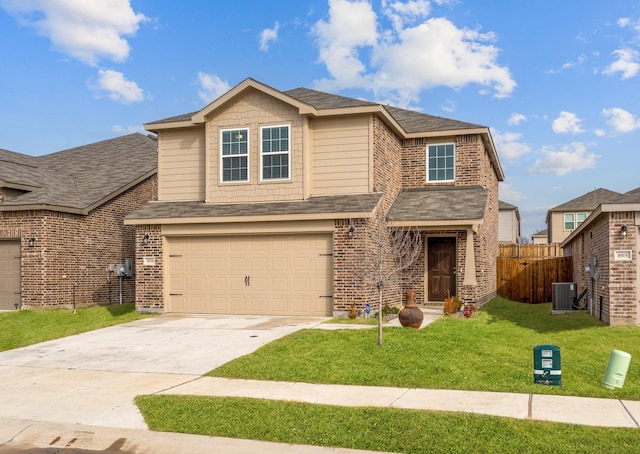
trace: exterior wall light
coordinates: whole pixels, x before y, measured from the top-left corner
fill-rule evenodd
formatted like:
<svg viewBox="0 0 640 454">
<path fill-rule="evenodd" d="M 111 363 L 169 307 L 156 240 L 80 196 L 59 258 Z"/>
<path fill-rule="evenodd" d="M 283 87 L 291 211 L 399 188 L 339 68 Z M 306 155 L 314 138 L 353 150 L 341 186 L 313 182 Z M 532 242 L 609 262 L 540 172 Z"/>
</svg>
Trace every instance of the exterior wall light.
<svg viewBox="0 0 640 454">
<path fill-rule="evenodd" d="M 348 232 L 348 236 L 349 238 L 353 238 L 355 235 L 355 230 L 354 226 L 350 226 Z"/>
<path fill-rule="evenodd" d="M 149 240 L 149 236 L 150 237 L 148 233 L 145 233 L 142 239 L 142 244 L 144 245 L 148 244 Z"/>
<path fill-rule="evenodd" d="M 628 227 L 626 225 L 622 225 L 621 230 L 623 236 L 626 237 L 628 231 Z"/>
<path fill-rule="evenodd" d="M 31 248 L 35 246 L 35 241 L 37 240 L 33 237 L 29 238 L 28 241 L 27 245 Z"/>
</svg>

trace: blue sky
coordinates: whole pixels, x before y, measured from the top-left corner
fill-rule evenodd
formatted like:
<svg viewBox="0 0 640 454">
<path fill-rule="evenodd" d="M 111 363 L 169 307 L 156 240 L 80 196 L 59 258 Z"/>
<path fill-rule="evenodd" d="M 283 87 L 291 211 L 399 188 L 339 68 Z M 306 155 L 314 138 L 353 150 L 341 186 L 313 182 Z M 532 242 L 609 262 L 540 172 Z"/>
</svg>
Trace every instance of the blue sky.
<svg viewBox="0 0 640 454">
<path fill-rule="evenodd" d="M 141 130 L 144 123 L 199 109 L 248 76 L 281 90 L 304 87 L 381 102 L 490 127 L 507 178 L 500 186 L 500 198 L 520 208 L 523 236 L 544 228 L 546 210 L 601 186 L 622 193 L 640 186 L 640 2 L 587 0 L 541 1 L 359 0 L 197 1 L 186 4 L 164 0 L 0 0 L 0 148 L 32 155 L 44 154 Z"/>
</svg>

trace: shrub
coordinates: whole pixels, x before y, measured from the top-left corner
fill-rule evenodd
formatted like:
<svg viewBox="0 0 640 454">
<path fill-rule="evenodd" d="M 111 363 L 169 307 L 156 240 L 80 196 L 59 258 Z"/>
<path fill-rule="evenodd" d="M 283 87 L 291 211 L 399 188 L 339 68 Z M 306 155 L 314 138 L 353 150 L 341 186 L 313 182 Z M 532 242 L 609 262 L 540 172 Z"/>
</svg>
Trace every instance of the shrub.
<svg viewBox="0 0 640 454">
<path fill-rule="evenodd" d="M 450 295 L 446 298 L 445 298 L 443 310 L 444 313 L 449 316 L 452 315 L 460 310 L 463 304 L 462 300 L 458 296 L 454 296 Z"/>
</svg>

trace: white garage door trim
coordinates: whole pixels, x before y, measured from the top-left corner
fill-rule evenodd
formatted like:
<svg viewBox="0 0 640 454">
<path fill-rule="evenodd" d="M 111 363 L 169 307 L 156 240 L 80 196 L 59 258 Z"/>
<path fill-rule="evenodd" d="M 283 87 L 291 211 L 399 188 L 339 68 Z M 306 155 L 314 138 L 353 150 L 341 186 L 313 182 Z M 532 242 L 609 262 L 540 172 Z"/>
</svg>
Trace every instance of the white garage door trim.
<svg viewBox="0 0 640 454">
<path fill-rule="evenodd" d="M 15 310 L 20 304 L 21 266 L 20 251 L 21 253 L 20 241 L 10 240 L 0 240 L 0 310 Z"/>
<path fill-rule="evenodd" d="M 274 315 L 311 315 L 330 316 L 332 312 L 333 257 L 331 234 L 315 234 L 167 237 L 167 289 L 165 310 L 169 312 Z"/>
</svg>

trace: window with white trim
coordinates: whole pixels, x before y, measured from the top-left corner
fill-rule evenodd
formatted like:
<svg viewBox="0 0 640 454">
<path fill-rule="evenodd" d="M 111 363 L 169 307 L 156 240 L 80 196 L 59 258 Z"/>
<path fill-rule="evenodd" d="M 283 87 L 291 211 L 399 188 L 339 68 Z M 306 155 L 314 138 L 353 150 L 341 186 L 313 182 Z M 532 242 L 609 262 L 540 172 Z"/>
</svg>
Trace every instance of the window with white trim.
<svg viewBox="0 0 640 454">
<path fill-rule="evenodd" d="M 289 125 L 278 125 L 278 126 L 261 127 L 261 158 L 262 162 L 261 169 L 261 180 L 288 180 L 290 177 L 290 129 Z"/>
<path fill-rule="evenodd" d="M 249 128 L 243 128 L 241 129 L 221 130 L 221 182 L 245 182 L 249 181 Z"/>
<path fill-rule="evenodd" d="M 448 144 L 427 145 L 427 182 L 441 182 L 454 181 L 455 177 L 455 147 L 453 143 Z"/>
<path fill-rule="evenodd" d="M 573 230 L 580 226 L 587 218 L 587 212 L 581 212 L 579 213 L 564 213 L 564 230 Z"/>
</svg>

